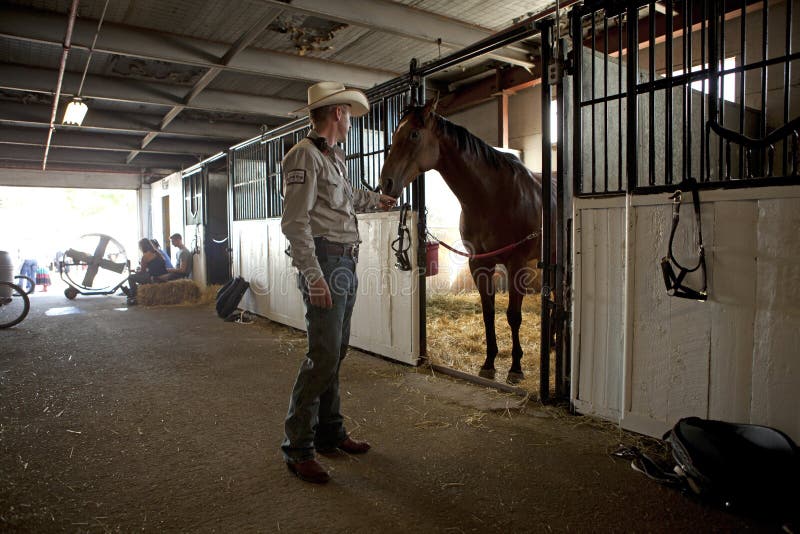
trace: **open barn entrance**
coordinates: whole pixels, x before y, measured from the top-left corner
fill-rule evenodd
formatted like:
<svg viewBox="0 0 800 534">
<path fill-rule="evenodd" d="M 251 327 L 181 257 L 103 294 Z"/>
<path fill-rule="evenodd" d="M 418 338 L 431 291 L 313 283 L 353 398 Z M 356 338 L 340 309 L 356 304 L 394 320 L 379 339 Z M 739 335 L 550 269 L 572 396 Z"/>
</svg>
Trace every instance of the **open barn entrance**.
<svg viewBox="0 0 800 534">
<path fill-rule="evenodd" d="M 63 291 L 68 286 L 59 278 L 58 261 L 65 261 L 64 252 L 70 248 L 80 249 L 83 245 L 82 235 L 103 233 L 110 236 L 122 245 L 129 260 L 134 266 L 138 261 L 137 241 L 139 232 L 138 203 L 137 192 L 132 190 L 57 188 L 45 187 L 16 187 L 0 186 L 0 228 L 4 229 L 0 241 L 0 250 L 9 251 L 15 275 L 20 275 L 24 267 L 25 275 L 34 279 L 36 287 L 32 295 Z"/>
</svg>

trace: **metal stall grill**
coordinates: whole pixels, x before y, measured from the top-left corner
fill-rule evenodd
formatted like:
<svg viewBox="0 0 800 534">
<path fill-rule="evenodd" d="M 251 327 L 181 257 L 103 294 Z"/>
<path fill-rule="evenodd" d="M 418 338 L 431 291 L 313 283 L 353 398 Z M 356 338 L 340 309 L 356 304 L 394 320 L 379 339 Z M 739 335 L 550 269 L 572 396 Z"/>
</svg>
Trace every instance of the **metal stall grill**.
<svg viewBox="0 0 800 534">
<path fill-rule="evenodd" d="M 184 203 L 184 225 L 201 224 L 204 222 L 203 218 L 204 182 L 204 168 L 200 168 L 190 174 L 183 174 L 182 180 Z"/>
<path fill-rule="evenodd" d="M 589 196 L 669 189 L 689 176 L 711 187 L 797 183 L 800 121 L 800 102 L 796 91 L 800 38 L 793 30 L 793 18 L 798 18 L 796 1 L 782 2 L 668 0 L 657 2 L 590 2 L 572 11 L 571 30 L 574 47 L 574 127 L 579 134 L 574 142 L 574 185 L 577 196 Z"/>
</svg>

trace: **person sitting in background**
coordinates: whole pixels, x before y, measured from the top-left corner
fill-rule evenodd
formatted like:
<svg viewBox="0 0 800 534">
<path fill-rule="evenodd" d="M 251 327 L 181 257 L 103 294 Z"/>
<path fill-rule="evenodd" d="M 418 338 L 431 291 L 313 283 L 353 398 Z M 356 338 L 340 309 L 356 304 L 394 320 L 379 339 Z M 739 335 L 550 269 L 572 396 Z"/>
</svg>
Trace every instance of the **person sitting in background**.
<svg viewBox="0 0 800 534">
<path fill-rule="evenodd" d="M 192 253 L 183 243 L 181 234 L 175 233 L 170 238 L 172 246 L 178 248 L 177 262 L 178 268 L 167 267 L 167 273 L 158 279 L 165 281 L 191 277 L 193 262 Z"/>
<path fill-rule="evenodd" d="M 157 278 L 166 274 L 166 263 L 163 257 L 158 251 L 149 239 L 145 238 L 139 241 L 139 247 L 142 253 L 140 264 L 135 273 L 131 274 L 128 279 L 129 286 L 127 289 L 121 288 L 128 298 L 127 301 L 128 305 L 135 305 L 136 301 L 137 285 L 157 282 Z"/>
<path fill-rule="evenodd" d="M 155 239 L 150 239 L 151 243 L 153 244 L 155 248 L 163 258 L 165 262 L 166 267 L 169 269 L 175 268 L 168 253 L 160 247 L 159 241 Z"/>
</svg>

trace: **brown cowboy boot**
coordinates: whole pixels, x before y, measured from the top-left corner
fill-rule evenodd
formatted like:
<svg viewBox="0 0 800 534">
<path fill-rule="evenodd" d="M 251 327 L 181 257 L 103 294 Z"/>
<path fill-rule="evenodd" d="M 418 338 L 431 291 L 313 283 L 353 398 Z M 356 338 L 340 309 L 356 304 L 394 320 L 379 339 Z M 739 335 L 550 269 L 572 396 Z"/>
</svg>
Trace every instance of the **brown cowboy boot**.
<svg viewBox="0 0 800 534">
<path fill-rule="evenodd" d="M 365 441 L 358 441 L 348 437 L 335 447 L 317 449 L 317 452 L 324 454 L 336 453 L 337 449 L 350 454 L 362 454 L 367 452 L 371 447 L 369 443 Z"/>
<path fill-rule="evenodd" d="M 315 459 L 312 459 L 301 462 L 295 463 L 287 463 L 287 468 L 299 478 L 307 482 L 322 484 L 327 483 L 331 478 L 329 474 L 321 464 Z"/>
</svg>

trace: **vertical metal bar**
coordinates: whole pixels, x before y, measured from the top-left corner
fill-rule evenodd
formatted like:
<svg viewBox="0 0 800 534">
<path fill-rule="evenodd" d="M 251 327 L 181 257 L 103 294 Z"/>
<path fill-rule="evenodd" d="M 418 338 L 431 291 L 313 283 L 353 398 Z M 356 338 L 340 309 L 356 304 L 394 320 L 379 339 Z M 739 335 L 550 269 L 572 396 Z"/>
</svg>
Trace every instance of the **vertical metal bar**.
<svg viewBox="0 0 800 534">
<path fill-rule="evenodd" d="M 746 27 L 746 12 L 747 0 L 742 0 L 740 20 L 740 67 L 746 65 L 746 43 L 745 39 Z M 744 134 L 745 122 L 745 80 L 746 72 L 742 70 L 739 81 L 739 133 Z M 739 175 L 741 176 L 744 163 L 744 155 L 743 146 L 738 146 L 739 160 Z M 731 177 L 730 168 L 726 174 L 726 179 Z"/>
<path fill-rule="evenodd" d="M 654 89 L 655 75 L 655 2 L 650 2 L 649 7 L 648 27 L 649 29 L 649 80 L 648 95 L 649 111 L 648 122 L 649 126 L 648 139 L 648 182 L 651 186 L 655 184 L 655 93 Z"/>
<path fill-rule="evenodd" d="M 701 8 L 700 66 L 702 71 L 706 73 L 702 78 L 700 96 L 700 174 L 699 181 L 709 180 L 710 176 L 703 177 L 703 171 L 706 158 L 710 157 L 706 150 L 704 124 L 705 126 L 705 101 L 709 98 L 709 114 L 716 119 L 716 106 L 717 98 L 716 91 L 718 70 L 716 60 L 716 52 L 711 53 L 711 49 L 716 50 L 716 34 L 710 27 L 707 35 L 707 17 L 706 2 L 701 2 Z M 709 67 L 706 56 L 707 36 L 710 41 L 708 63 L 715 63 Z M 711 93 L 707 96 L 707 90 Z M 715 4 L 716 0 L 711 3 Z"/>
<path fill-rule="evenodd" d="M 609 192 L 608 175 L 609 171 L 608 166 L 609 147 L 608 124 L 608 62 L 609 58 L 608 51 L 608 18 L 606 13 L 604 13 L 603 20 L 603 33 L 604 53 L 603 57 L 604 75 L 603 81 L 604 89 L 604 100 L 603 105 L 604 113 L 603 117 L 604 135 L 603 141 L 604 157 L 603 163 L 604 165 L 604 185 L 603 192 Z"/>
<path fill-rule="evenodd" d="M 551 188 L 552 174 L 551 155 L 552 151 L 549 137 L 550 121 L 551 90 L 549 83 L 541 83 L 541 92 L 542 144 L 542 249 L 541 257 L 542 267 L 541 315 L 540 372 L 540 402 L 548 402 L 550 395 L 549 385 L 550 369 L 551 313 L 552 309 L 551 292 L 551 257 L 551 214 L 552 210 L 551 199 Z M 541 34 L 541 50 L 542 70 L 547 69 L 551 59 L 551 20 L 545 20 L 540 24 Z"/>
<path fill-rule="evenodd" d="M 688 151 L 687 144 L 688 140 L 687 103 L 690 97 L 691 92 L 690 81 L 689 77 L 690 73 L 687 64 L 687 52 L 691 44 L 688 38 L 687 32 L 689 3 L 688 0 L 683 0 L 682 21 L 683 32 L 682 36 L 683 46 L 682 54 L 683 74 L 683 82 L 682 87 L 683 91 L 682 98 L 683 102 L 682 117 L 682 179 L 685 179 L 688 173 L 689 166 L 687 162 L 687 157 Z"/>
<path fill-rule="evenodd" d="M 714 15 L 712 23 L 719 36 L 719 53 L 716 59 L 719 71 L 725 71 L 724 62 L 726 58 L 725 45 L 725 19 L 726 7 L 725 0 L 722 0 L 721 7 L 721 11 L 717 10 L 716 2 L 712 4 L 712 11 Z M 719 92 L 712 97 L 719 102 L 719 121 L 720 125 L 724 126 L 725 106 L 725 77 L 724 74 L 719 77 Z M 723 172 L 723 160 L 722 156 L 723 146 L 723 140 L 720 136 L 718 142 L 718 170 L 717 181 Z"/>
<path fill-rule="evenodd" d="M 768 52 L 768 36 L 767 32 L 768 26 L 768 2 L 763 2 L 762 17 L 762 60 L 764 63 L 761 69 L 761 113 L 760 136 L 763 139 L 766 135 L 766 119 L 767 97 L 767 67 L 766 63 Z"/>
<path fill-rule="evenodd" d="M 686 145 L 687 169 L 684 178 L 691 177 L 693 172 L 692 155 L 692 94 L 691 83 L 690 79 L 687 85 L 688 91 L 688 97 L 686 102 L 685 113 Z M 692 55 L 693 43 L 692 31 L 694 7 L 691 0 L 688 1 L 689 8 L 685 16 L 688 16 L 688 20 L 685 19 L 686 28 L 685 31 L 685 45 L 688 41 L 688 46 L 685 46 L 686 52 L 686 64 L 684 69 L 687 75 L 691 78 L 693 63 Z M 701 102 L 702 100 L 702 81 L 701 83 Z"/>
<path fill-rule="evenodd" d="M 784 65 L 784 83 L 783 124 L 789 123 L 789 114 L 790 92 L 791 91 L 790 82 L 791 63 L 789 59 L 792 52 L 791 48 L 792 24 L 792 6 L 793 2 L 791 0 L 786 2 L 786 16 L 785 47 L 786 59 Z M 786 177 L 789 173 L 789 136 L 783 140 L 783 169 L 782 174 Z"/>
<path fill-rule="evenodd" d="M 578 10 L 574 9 L 571 14 L 571 27 L 573 47 L 574 66 L 573 79 L 573 144 L 572 159 L 573 181 L 573 193 L 579 195 L 583 193 L 582 170 L 582 141 L 583 137 L 582 122 L 582 81 L 583 61 L 582 18 Z"/>
<path fill-rule="evenodd" d="M 622 95 L 623 91 L 622 84 L 622 58 L 623 42 L 622 38 L 623 18 L 623 13 L 618 14 L 618 46 L 617 46 L 619 62 L 618 67 L 618 121 L 617 125 L 618 131 L 617 137 L 618 141 L 618 191 L 624 191 L 622 180 L 623 174 L 623 125 L 622 114 L 623 100 Z M 579 134 L 580 130 L 575 131 Z"/>
<path fill-rule="evenodd" d="M 672 184 L 672 170 L 673 160 L 672 137 L 673 131 L 672 116 L 672 93 L 673 89 L 672 82 L 673 60 L 673 0 L 667 0 L 666 5 L 666 9 L 667 13 L 666 17 L 665 44 L 667 88 L 665 95 L 665 184 Z"/>
<path fill-rule="evenodd" d="M 572 77 L 572 191 L 578 195 L 583 193 L 583 181 L 582 177 L 583 167 L 583 132 L 581 122 L 583 111 L 581 104 L 583 93 L 583 34 L 580 11 L 574 8 L 571 13 L 572 19 L 572 46 L 574 61 Z"/>
<path fill-rule="evenodd" d="M 591 15 L 591 95 L 591 136 L 591 157 L 592 193 L 596 192 L 596 151 L 595 104 L 594 102 L 595 98 L 596 71 L 595 67 L 596 59 L 596 30 L 595 11 Z"/>
<path fill-rule="evenodd" d="M 626 122 L 627 128 L 627 157 L 628 191 L 631 192 L 636 188 L 638 179 L 638 150 L 637 127 L 638 119 L 636 85 L 638 66 L 638 10 L 635 5 L 629 5 L 627 9 L 627 52 L 628 60 L 626 73 L 627 81 L 627 118 Z"/>
</svg>

